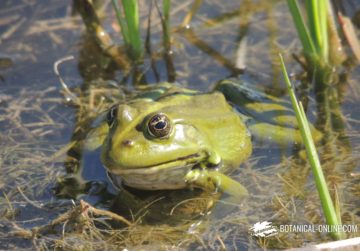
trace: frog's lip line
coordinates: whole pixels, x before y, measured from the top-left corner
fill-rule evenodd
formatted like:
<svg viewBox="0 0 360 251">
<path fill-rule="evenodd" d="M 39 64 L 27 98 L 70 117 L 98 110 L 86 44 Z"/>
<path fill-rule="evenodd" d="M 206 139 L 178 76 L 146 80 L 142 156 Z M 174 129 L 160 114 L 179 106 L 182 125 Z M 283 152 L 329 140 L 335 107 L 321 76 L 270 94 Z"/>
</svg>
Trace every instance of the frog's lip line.
<svg viewBox="0 0 360 251">
<path fill-rule="evenodd" d="M 186 156 L 180 157 L 176 159 L 160 163 L 153 165 L 140 167 L 124 168 L 116 168 L 114 169 L 108 168 L 108 171 L 114 174 L 119 175 L 125 174 L 142 173 L 140 174 L 149 173 L 147 174 L 152 173 L 159 172 L 159 170 L 166 168 L 170 168 L 174 169 L 183 168 L 187 167 L 191 165 L 191 167 L 198 163 L 202 160 L 205 155 L 203 154 L 198 153 L 194 153 Z M 191 159 L 191 158 L 195 160 L 181 165 L 173 165 L 177 163 L 177 162 L 186 160 Z"/>
</svg>

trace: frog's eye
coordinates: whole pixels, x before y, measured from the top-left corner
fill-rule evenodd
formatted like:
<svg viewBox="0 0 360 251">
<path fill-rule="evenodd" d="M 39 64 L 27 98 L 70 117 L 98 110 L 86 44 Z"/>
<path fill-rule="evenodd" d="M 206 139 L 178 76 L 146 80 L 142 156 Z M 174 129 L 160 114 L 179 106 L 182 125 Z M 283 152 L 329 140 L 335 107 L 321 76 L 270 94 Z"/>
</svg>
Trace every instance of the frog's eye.
<svg viewBox="0 0 360 251">
<path fill-rule="evenodd" d="M 112 106 L 108 112 L 106 117 L 107 123 L 110 126 L 108 127 L 112 127 L 113 124 L 117 115 L 118 106 L 117 105 L 113 105 L 115 106 Z"/>
<path fill-rule="evenodd" d="M 158 138 L 166 138 L 170 133 L 172 128 L 170 119 L 164 114 L 162 113 L 158 113 L 160 114 L 156 114 L 151 117 L 148 123 L 148 131 L 151 136 Z"/>
</svg>

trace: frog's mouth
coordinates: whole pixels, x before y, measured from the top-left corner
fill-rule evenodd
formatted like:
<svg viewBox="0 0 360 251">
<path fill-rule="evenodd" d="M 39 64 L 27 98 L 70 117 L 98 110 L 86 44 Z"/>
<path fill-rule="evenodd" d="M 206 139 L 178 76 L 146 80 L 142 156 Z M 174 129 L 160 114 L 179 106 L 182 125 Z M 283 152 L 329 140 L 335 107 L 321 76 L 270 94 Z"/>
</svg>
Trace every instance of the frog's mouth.
<svg viewBox="0 0 360 251">
<path fill-rule="evenodd" d="M 144 166 L 138 166 L 126 168 L 127 167 L 117 168 L 113 168 L 109 167 L 108 170 L 110 172 L 117 175 L 142 173 L 142 174 L 146 173 L 147 174 L 155 173 L 163 171 L 167 169 L 178 169 L 184 167 L 186 170 L 189 166 L 191 167 L 196 165 L 203 161 L 206 157 L 207 156 L 203 153 L 196 153 L 185 156 L 179 157 L 178 158 L 163 162 L 152 165 Z"/>
<path fill-rule="evenodd" d="M 122 183 L 134 188 L 148 190 L 177 189 L 186 188 L 188 185 L 185 179 L 186 174 L 195 166 L 197 166 L 206 159 L 206 153 L 195 153 L 164 162 L 155 165 L 138 167 L 124 168 L 116 168 L 112 169 L 108 168 L 109 176 L 111 180 L 116 187 L 120 187 Z"/>
</svg>

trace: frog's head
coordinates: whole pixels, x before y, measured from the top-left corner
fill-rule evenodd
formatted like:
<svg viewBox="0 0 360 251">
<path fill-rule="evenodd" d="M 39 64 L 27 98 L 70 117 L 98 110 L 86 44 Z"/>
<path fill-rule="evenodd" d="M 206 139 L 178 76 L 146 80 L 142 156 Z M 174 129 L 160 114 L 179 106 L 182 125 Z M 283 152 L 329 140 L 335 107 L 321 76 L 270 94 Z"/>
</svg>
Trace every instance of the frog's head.
<svg viewBox="0 0 360 251">
<path fill-rule="evenodd" d="M 159 189 L 176 189 L 186 187 L 184 176 L 195 166 L 214 168 L 225 160 L 231 159 L 234 163 L 238 163 L 247 158 L 251 151 L 251 145 L 245 126 L 227 103 L 221 93 L 212 94 L 190 95 L 174 95 L 155 101 L 139 99 L 127 104 L 122 104 L 112 107 L 107 114 L 108 132 L 102 147 L 102 160 L 108 171 L 116 177 L 120 176 L 125 184 L 133 187 L 150 190 Z M 235 152 L 241 156 L 235 156 Z"/>
<path fill-rule="evenodd" d="M 108 113 L 107 118 L 109 129 L 108 135 L 103 143 L 102 154 L 102 159 L 104 164 L 110 173 L 121 176 L 126 184 L 140 188 L 148 189 L 167 188 L 175 188 L 184 186 L 183 178 L 188 170 L 196 164 L 203 162 L 210 157 L 209 142 L 205 134 L 201 132 L 198 128 L 181 116 L 184 111 L 176 111 L 178 106 L 171 105 L 167 102 L 146 102 L 143 100 L 138 100 L 132 103 L 114 106 Z"/>
</svg>

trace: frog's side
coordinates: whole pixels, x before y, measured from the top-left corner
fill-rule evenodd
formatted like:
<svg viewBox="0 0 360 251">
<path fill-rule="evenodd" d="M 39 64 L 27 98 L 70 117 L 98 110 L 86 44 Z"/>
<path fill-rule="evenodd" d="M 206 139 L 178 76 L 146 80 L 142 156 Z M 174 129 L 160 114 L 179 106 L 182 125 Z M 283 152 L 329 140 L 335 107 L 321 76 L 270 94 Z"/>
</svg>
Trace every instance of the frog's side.
<svg viewBox="0 0 360 251">
<path fill-rule="evenodd" d="M 277 99 L 249 91 L 245 85 L 230 81 L 225 81 L 216 87 L 217 91 L 209 93 L 201 93 L 166 83 L 144 88 L 143 92 L 127 103 L 113 106 L 99 121 L 104 121 L 87 137 L 91 149 L 102 144 L 102 161 L 109 173 L 110 177 L 117 186 L 123 183 L 131 187 L 147 190 L 172 189 L 178 189 L 195 186 L 207 190 L 219 189 L 234 195 L 247 195 L 246 189 L 226 175 L 236 168 L 251 155 L 252 147 L 250 135 L 245 125 L 245 119 L 257 134 L 267 137 L 270 135 L 276 141 L 292 136 L 292 140 L 296 142 L 300 140 L 294 116 L 288 108 Z M 229 100 L 257 113 L 270 113 L 270 118 L 261 123 L 256 123 L 248 117 L 254 114 L 247 112 L 246 116 L 240 116 L 227 102 L 223 93 Z M 272 108 L 279 112 L 276 116 L 272 116 Z M 284 127 L 285 133 L 282 138 L 280 126 Z M 255 102 L 250 102 L 250 98 L 254 98 Z M 260 104 L 265 100 L 266 105 Z"/>
</svg>

